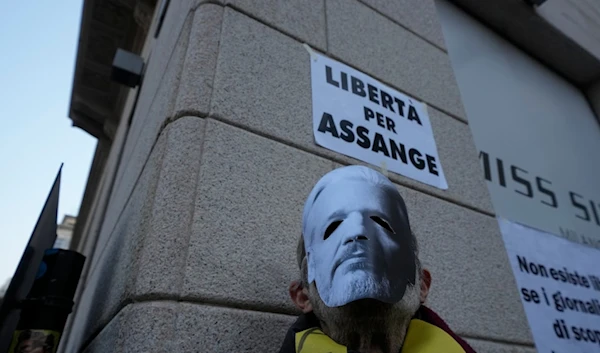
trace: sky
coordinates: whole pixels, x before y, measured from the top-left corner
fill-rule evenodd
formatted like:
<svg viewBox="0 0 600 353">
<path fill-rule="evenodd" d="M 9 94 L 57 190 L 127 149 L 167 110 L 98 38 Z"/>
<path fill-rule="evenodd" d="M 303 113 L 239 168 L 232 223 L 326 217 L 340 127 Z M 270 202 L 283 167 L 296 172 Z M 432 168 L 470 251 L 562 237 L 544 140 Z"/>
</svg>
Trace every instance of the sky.
<svg viewBox="0 0 600 353">
<path fill-rule="evenodd" d="M 79 128 L 72 127 L 68 114 L 79 32 L 82 0 L 62 0 L 58 1 L 0 1 L 0 130 L 0 240 L 0 287 L 13 275 L 42 208 L 61 163 L 64 163 L 60 195 L 58 222 L 67 214 L 76 216 L 80 206 L 97 140 Z"/>
</svg>

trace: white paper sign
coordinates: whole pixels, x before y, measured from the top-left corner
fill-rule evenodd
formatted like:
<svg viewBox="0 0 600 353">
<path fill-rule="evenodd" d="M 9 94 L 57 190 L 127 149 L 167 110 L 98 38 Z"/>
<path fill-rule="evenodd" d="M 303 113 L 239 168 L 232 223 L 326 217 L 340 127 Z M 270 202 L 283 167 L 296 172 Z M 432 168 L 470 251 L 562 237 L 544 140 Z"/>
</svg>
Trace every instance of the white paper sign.
<svg viewBox="0 0 600 353">
<path fill-rule="evenodd" d="M 546 353 L 600 352 L 600 251 L 583 245 L 571 242 L 563 238 L 517 224 L 503 219 L 499 219 L 500 227 L 521 298 L 538 352 Z"/>
<path fill-rule="evenodd" d="M 384 165 L 388 170 L 441 189 L 448 188 L 439 158 L 426 106 L 420 102 L 348 66 L 316 53 L 311 53 L 311 68 L 313 115 L 313 129 L 316 142 L 320 146 L 380 167 Z"/>
</svg>

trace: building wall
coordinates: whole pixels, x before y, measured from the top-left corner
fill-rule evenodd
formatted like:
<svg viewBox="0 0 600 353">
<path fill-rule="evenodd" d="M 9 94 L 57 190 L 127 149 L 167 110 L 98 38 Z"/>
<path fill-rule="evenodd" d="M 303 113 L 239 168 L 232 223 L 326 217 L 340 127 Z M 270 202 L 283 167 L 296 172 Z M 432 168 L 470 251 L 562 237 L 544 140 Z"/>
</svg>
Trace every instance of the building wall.
<svg viewBox="0 0 600 353">
<path fill-rule="evenodd" d="M 501 239 L 446 49 L 433 0 L 377 0 L 227 1 L 220 3 L 183 0 L 171 2 L 160 35 L 151 45 L 147 69 L 115 178 L 108 202 L 72 325 L 71 333 L 62 344 L 65 352 L 253 351 L 276 351 L 297 313 L 287 295 L 287 284 L 299 276 L 294 253 L 300 230 L 302 205 L 312 186 L 325 173 L 342 165 L 363 163 L 316 146 L 313 141 L 309 55 L 303 43 L 427 103 L 440 157 L 450 188 L 445 192 L 397 175 L 390 176 L 406 200 L 425 266 L 432 270 L 433 282 L 429 304 L 481 352 L 534 352 L 532 340 Z"/>
</svg>

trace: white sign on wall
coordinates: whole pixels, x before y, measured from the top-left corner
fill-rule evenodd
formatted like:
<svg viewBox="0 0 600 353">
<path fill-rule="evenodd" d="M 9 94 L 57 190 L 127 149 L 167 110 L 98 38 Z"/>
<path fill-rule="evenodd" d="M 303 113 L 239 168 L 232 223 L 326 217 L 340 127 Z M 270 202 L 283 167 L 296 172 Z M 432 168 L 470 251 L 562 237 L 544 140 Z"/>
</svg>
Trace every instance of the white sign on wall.
<svg viewBox="0 0 600 353">
<path fill-rule="evenodd" d="M 317 53 L 311 52 L 311 69 L 313 116 L 313 130 L 316 143 L 323 147 L 380 167 L 384 164 L 388 170 L 441 189 L 448 188 L 439 158 L 426 106 L 417 100 L 399 92 L 352 68 Z"/>
<path fill-rule="evenodd" d="M 478 150 L 484 178 L 487 182 L 494 208 L 498 216 L 591 246 L 600 247 L 600 152 L 600 124 L 581 91 L 446 1 L 437 1 L 436 5 L 439 13 L 448 49 L 473 137 Z"/>
<path fill-rule="evenodd" d="M 574 243 L 562 238 L 514 223 L 503 219 L 499 219 L 500 227 L 525 311 L 538 352 L 545 353 L 600 352 L 600 250 Z"/>
</svg>

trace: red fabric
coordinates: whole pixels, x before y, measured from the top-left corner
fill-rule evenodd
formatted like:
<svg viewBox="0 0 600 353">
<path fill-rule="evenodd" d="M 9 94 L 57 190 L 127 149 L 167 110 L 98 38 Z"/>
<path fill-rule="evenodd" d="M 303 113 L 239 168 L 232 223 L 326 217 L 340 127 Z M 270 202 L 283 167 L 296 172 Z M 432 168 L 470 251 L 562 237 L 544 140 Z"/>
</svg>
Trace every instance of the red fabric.
<svg viewBox="0 0 600 353">
<path fill-rule="evenodd" d="M 441 317 L 439 316 L 433 311 L 425 306 L 421 306 L 420 314 L 423 320 L 440 328 L 450 335 L 455 341 L 459 343 L 466 353 L 476 353 L 474 349 L 465 341 L 453 332 Z"/>
</svg>

